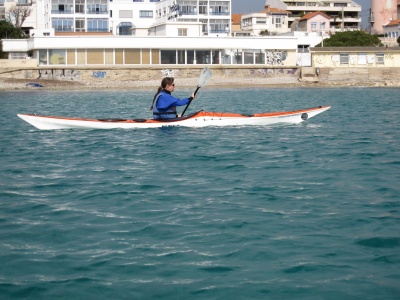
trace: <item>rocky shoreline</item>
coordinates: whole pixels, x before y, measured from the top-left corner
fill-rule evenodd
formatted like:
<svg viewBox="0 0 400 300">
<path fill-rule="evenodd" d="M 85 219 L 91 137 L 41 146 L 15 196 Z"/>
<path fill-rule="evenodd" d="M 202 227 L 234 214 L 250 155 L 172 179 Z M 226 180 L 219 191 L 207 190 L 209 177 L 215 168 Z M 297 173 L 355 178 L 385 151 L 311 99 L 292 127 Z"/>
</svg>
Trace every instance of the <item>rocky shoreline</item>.
<svg viewBox="0 0 400 300">
<path fill-rule="evenodd" d="M 43 89 L 48 90 L 133 90 L 137 89 L 144 90 L 151 90 L 157 88 L 161 82 L 157 80 L 139 81 L 132 80 L 118 81 L 101 81 L 95 82 L 93 81 L 87 82 L 52 80 L 36 80 L 0 78 L 0 91 L 31 90 Z M 364 82 L 355 82 L 342 81 L 326 82 L 300 81 L 296 78 L 233 78 L 224 78 L 216 77 L 209 81 L 207 86 L 217 88 L 247 88 L 252 87 L 275 88 L 298 88 L 302 87 L 313 88 L 348 87 L 400 87 L 400 81 Z M 175 81 L 179 89 L 191 89 L 197 86 L 198 78 L 176 78 Z M 38 83 L 44 87 L 26 86 L 31 83 Z"/>
</svg>

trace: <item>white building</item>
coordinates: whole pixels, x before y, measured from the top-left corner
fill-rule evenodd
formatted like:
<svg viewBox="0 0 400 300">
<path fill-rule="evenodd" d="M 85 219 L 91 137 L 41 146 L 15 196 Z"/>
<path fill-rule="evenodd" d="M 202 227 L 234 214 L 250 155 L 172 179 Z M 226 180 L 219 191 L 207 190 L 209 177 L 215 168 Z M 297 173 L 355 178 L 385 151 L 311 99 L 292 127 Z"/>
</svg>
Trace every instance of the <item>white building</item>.
<svg viewBox="0 0 400 300">
<path fill-rule="evenodd" d="M 231 0 L 225 0 L 109 0 L 16 0 L 19 4 L 23 1 L 33 8 L 32 17 L 34 24 L 24 24 L 24 28 L 31 29 L 47 29 L 54 28 L 56 34 L 60 32 L 110 32 L 115 35 L 156 36 L 230 36 L 231 28 L 230 20 L 231 14 Z M 0 17 L 5 18 L 10 0 L 0 0 Z"/>
<path fill-rule="evenodd" d="M 231 37 L 231 1 L 216 0 L 75 0 L 35 0 L 37 22 L 34 30 L 30 31 L 31 38 L 24 40 L 3 39 L 3 52 L 8 52 L 10 59 L 25 58 L 30 52 L 39 66 L 109 66 L 140 65 L 179 65 L 202 64 L 231 65 L 258 65 L 290 67 L 296 66 L 299 36 Z M 280 9 L 268 12 L 270 19 L 270 31 L 287 26 L 287 12 Z M 303 35 L 301 45 L 313 45 L 315 41 L 307 42 Z"/>
<path fill-rule="evenodd" d="M 274 35 L 284 33 L 290 31 L 288 25 L 288 16 L 291 12 L 277 8 L 273 8 L 266 5 L 264 9 L 258 12 L 246 14 L 242 15 L 241 20 L 241 31 L 251 31 L 252 35 L 258 35 L 262 32 L 267 33 L 264 35 Z"/>
<path fill-rule="evenodd" d="M 289 20 L 289 26 L 297 19 L 299 19 L 308 13 L 319 11 L 323 12 L 331 18 L 330 24 L 333 31 L 360 30 L 361 18 L 360 14 L 361 12 L 361 6 L 352 0 L 276 0 L 267 0 L 265 5 L 269 5 L 272 7 L 278 7 L 290 11 Z"/>
</svg>

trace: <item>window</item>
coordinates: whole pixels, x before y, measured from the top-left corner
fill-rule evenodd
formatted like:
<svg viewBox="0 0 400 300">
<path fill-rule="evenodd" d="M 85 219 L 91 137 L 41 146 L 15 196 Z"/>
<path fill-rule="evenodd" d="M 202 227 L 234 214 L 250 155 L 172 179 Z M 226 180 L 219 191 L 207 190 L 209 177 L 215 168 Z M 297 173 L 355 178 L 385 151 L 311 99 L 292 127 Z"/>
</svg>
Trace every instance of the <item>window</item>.
<svg viewBox="0 0 400 300">
<path fill-rule="evenodd" d="M 153 11 L 147 11 L 141 10 L 139 13 L 140 18 L 153 18 Z"/>
<path fill-rule="evenodd" d="M 321 30 L 325 30 L 326 28 L 326 23 L 325 22 L 321 22 L 320 24 L 320 28 Z"/>
<path fill-rule="evenodd" d="M 376 53 L 376 64 L 379 65 L 384 65 L 384 53 Z"/>
<path fill-rule="evenodd" d="M 185 36 L 189 35 L 186 33 L 188 32 L 187 28 L 178 28 L 178 36 Z"/>
<path fill-rule="evenodd" d="M 311 29 L 312 31 L 316 31 L 317 29 L 317 22 L 311 22 Z"/>
<path fill-rule="evenodd" d="M 130 22 L 121 22 L 117 27 L 117 31 L 119 35 L 132 35 L 131 30 L 133 26 L 134 25 Z"/>
<path fill-rule="evenodd" d="M 207 1 L 200 1 L 199 4 L 199 14 L 206 15 L 207 15 Z"/>
<path fill-rule="evenodd" d="M 5 7 L 0 7 L 0 20 L 5 19 Z"/>
<path fill-rule="evenodd" d="M 282 22 L 281 17 L 275 17 L 275 28 L 281 28 L 282 26 Z"/>
<path fill-rule="evenodd" d="M 87 0 L 87 13 L 90 14 L 108 14 L 107 0 Z"/>
<path fill-rule="evenodd" d="M 51 3 L 51 12 L 55 14 L 71 14 L 74 6 L 73 5 L 73 1 L 71 0 L 52 0 Z"/>
<path fill-rule="evenodd" d="M 108 20 L 106 19 L 92 19 L 88 18 L 87 22 L 88 26 L 88 32 L 107 32 L 108 30 Z"/>
<path fill-rule="evenodd" d="M 210 14 L 213 15 L 228 15 L 230 14 L 229 9 L 229 2 L 227 1 L 210 1 Z"/>
<path fill-rule="evenodd" d="M 75 31 L 78 32 L 85 32 L 85 20 L 83 19 L 76 19 L 75 22 Z"/>
<path fill-rule="evenodd" d="M 49 49 L 49 59 L 50 65 L 57 65 L 62 64 L 62 65 L 66 64 L 66 58 L 65 60 L 66 54 L 66 50 L 62 49 Z"/>
<path fill-rule="evenodd" d="M 213 33 L 227 33 L 229 29 L 229 20 L 210 20 L 210 32 Z"/>
<path fill-rule="evenodd" d="M 83 13 L 81 14 L 85 13 L 85 0 L 75 0 L 75 13 Z"/>
<path fill-rule="evenodd" d="M 161 50 L 161 64 L 176 64 L 176 50 Z"/>
<path fill-rule="evenodd" d="M 55 32 L 71 32 L 73 31 L 72 26 L 73 28 L 73 19 L 71 18 L 53 18 L 52 21 L 52 28 L 56 29 L 55 30 Z"/>
<path fill-rule="evenodd" d="M 26 59 L 27 57 L 27 53 L 25 52 L 11 52 L 10 55 L 10 59 Z"/>
<path fill-rule="evenodd" d="M 340 64 L 343 65 L 348 65 L 349 63 L 349 54 L 347 53 L 340 53 Z"/>
</svg>

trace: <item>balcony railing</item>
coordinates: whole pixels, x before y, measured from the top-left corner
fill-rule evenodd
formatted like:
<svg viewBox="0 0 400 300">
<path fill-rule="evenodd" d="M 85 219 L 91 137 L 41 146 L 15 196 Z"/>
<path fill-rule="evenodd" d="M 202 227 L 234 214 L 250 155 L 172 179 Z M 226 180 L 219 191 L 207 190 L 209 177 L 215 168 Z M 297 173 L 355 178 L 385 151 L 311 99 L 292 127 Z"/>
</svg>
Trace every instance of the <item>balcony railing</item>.
<svg viewBox="0 0 400 300">
<path fill-rule="evenodd" d="M 87 12 L 87 14 L 108 14 L 108 11 L 106 10 L 90 9 L 88 9 Z"/>
<path fill-rule="evenodd" d="M 32 5 L 32 1 L 30 0 L 18 0 L 17 2 L 17 6 L 28 6 Z"/>
<path fill-rule="evenodd" d="M 228 12 L 210 12 L 210 15 L 215 15 L 213 16 L 218 15 L 230 15 L 230 13 Z"/>
<path fill-rule="evenodd" d="M 74 13 L 73 10 L 51 10 L 51 13 L 54 14 L 72 14 Z"/>
<path fill-rule="evenodd" d="M 86 31 L 91 32 L 108 32 L 108 29 L 106 28 L 88 28 L 88 30 Z"/>
<path fill-rule="evenodd" d="M 56 26 L 58 27 L 54 27 L 55 32 L 73 32 L 73 30 L 72 26 Z"/>
</svg>

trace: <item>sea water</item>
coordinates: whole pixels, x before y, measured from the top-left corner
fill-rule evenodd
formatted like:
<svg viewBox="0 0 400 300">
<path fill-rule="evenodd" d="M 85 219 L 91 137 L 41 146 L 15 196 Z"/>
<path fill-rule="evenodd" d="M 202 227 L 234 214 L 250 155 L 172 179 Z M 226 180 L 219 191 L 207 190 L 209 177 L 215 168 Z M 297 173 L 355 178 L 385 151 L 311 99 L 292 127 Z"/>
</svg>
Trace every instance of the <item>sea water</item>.
<svg viewBox="0 0 400 300">
<path fill-rule="evenodd" d="M 74 130 L 40 131 L 18 118 L 17 113 L 99 118 L 147 118 L 154 90 L 134 91 L 49 91 L 43 90 L 0 92 L 0 103 L 3 114 L 0 121 L 0 299 L 361 299 L 400 299 L 400 88 L 379 88 L 275 89 L 269 88 L 217 89 L 203 87 L 187 112 L 200 110 L 245 113 L 294 110 L 330 104 L 331 109 L 298 125 L 279 125 L 266 127 L 186 128 L 180 127 L 157 129 L 119 130 Z M 180 97 L 190 96 L 192 89 L 177 87 L 175 94 Z"/>
</svg>

